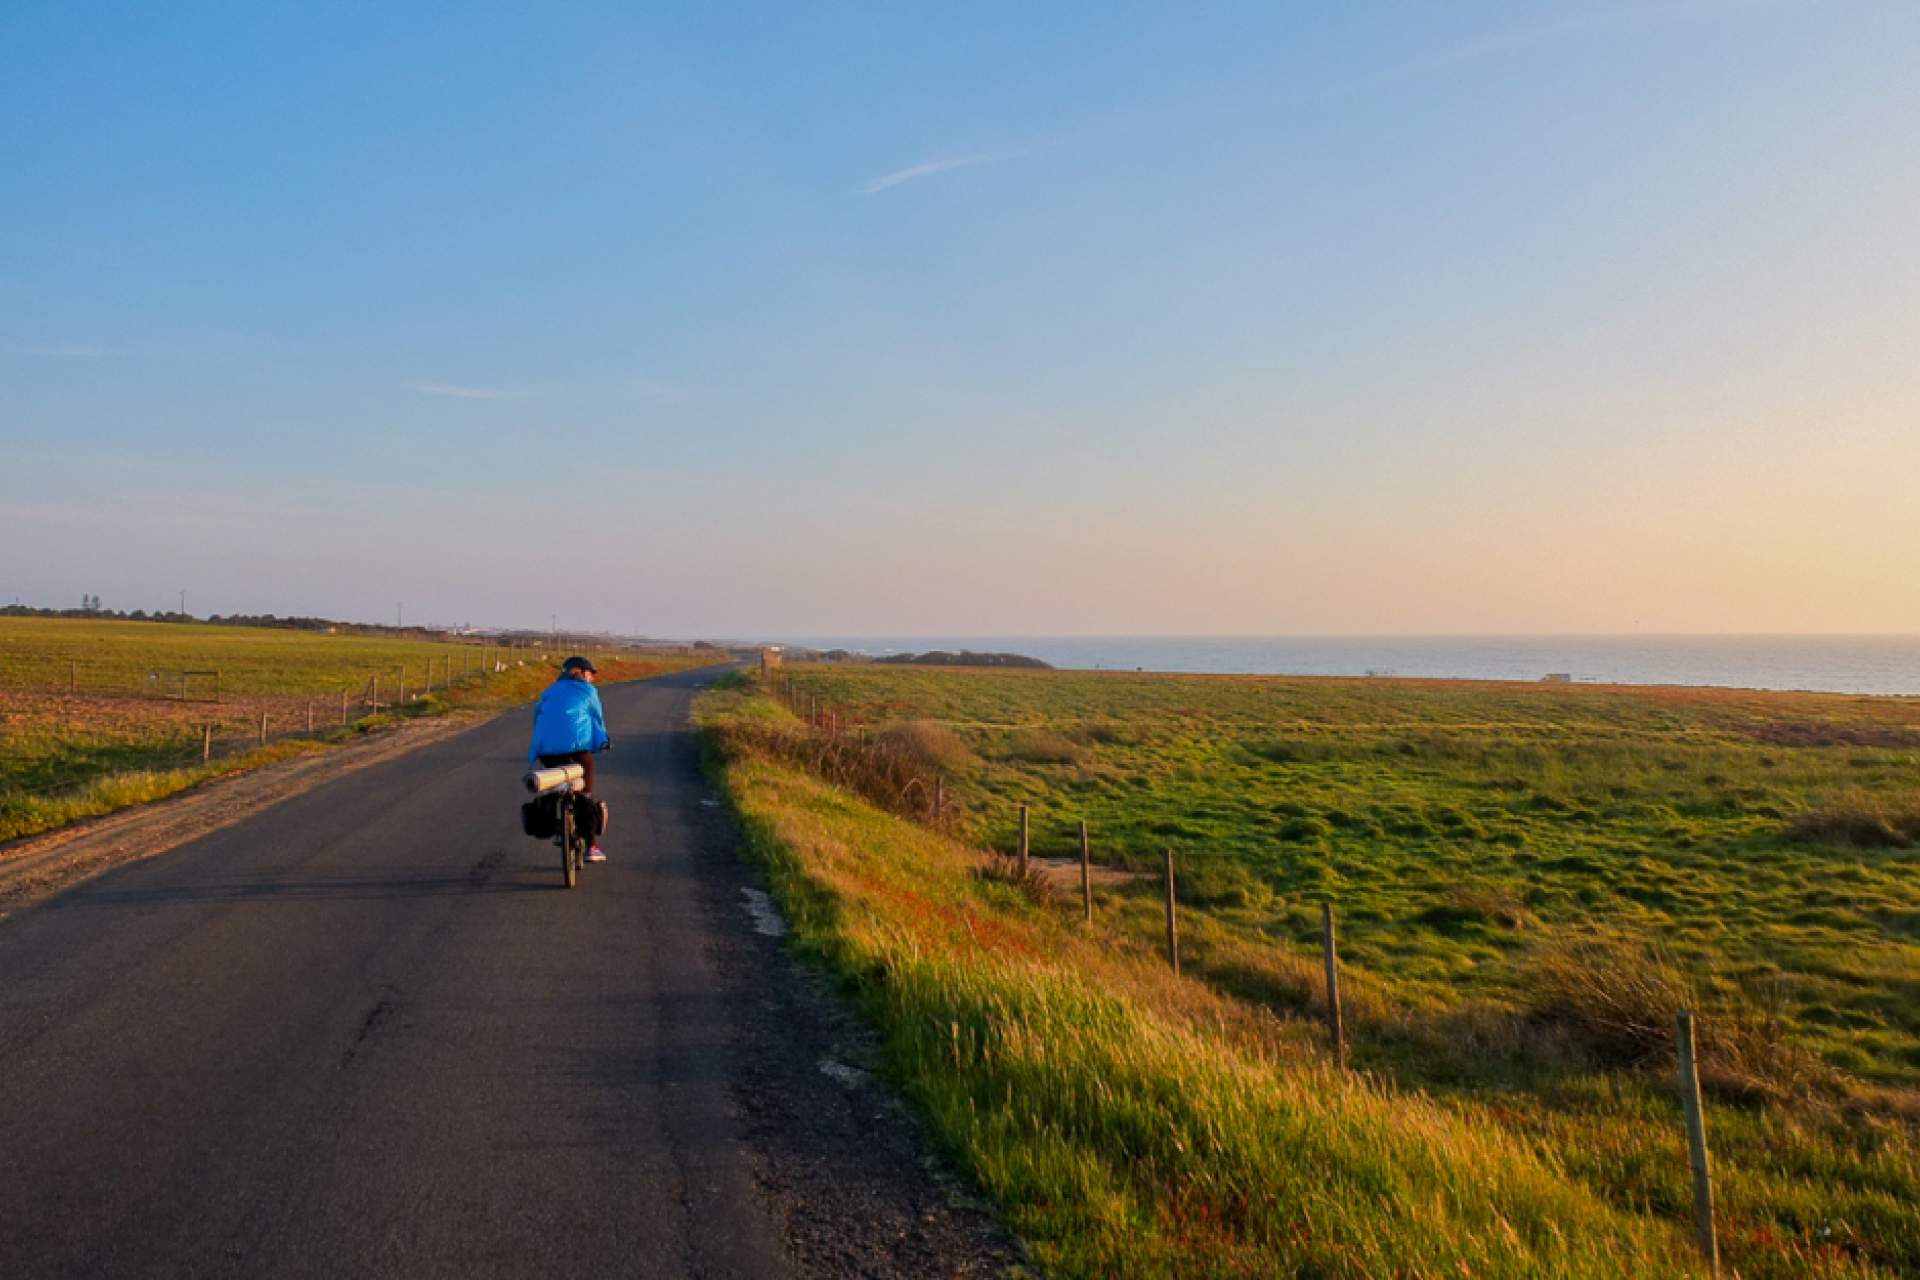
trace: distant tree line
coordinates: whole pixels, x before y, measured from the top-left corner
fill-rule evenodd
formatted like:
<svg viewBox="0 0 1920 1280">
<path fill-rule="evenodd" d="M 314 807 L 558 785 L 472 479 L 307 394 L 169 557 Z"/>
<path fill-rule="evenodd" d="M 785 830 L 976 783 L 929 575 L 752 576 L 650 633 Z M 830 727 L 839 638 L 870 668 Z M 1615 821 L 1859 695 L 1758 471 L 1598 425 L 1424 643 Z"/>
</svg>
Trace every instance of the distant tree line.
<svg viewBox="0 0 1920 1280">
<path fill-rule="evenodd" d="M 879 663 L 890 664 L 964 667 L 984 667 L 1038 669 L 1052 669 L 1049 663 L 1028 656 L 1009 653 L 977 652 L 966 650 L 955 652 L 936 650 L 918 654 L 911 653 L 887 655 L 874 660 Z"/>
<path fill-rule="evenodd" d="M 76 619 L 94 619 L 269 628 L 356 634 L 401 634 L 413 636 L 442 636 L 444 632 L 422 628 L 396 628 L 352 623 L 310 616 L 246 615 L 211 615 L 203 619 L 178 611 L 114 610 L 103 608 L 97 595 L 83 595 L 82 607 L 75 609 L 57 609 L 13 604 L 0 607 L 0 617 L 34 617 Z"/>
<path fill-rule="evenodd" d="M 75 609 L 58 609 L 26 606 L 18 604 L 0 606 L 0 616 L 9 617 L 84 618 L 97 618 L 115 620 L 154 621 L 185 623 L 203 621 L 177 611 L 157 611 L 150 613 L 143 610 L 127 611 L 109 610 L 100 606 L 98 596 L 83 596 L 83 607 Z"/>
</svg>

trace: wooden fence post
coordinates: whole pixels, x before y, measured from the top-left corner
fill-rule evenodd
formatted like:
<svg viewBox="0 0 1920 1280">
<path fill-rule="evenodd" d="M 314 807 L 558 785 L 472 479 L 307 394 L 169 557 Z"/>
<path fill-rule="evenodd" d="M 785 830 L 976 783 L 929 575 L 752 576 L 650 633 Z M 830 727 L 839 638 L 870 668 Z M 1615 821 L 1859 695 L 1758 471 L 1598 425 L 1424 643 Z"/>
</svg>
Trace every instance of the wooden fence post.
<svg viewBox="0 0 1920 1280">
<path fill-rule="evenodd" d="M 379 705 L 378 675 L 374 674 L 370 679 L 369 690 L 369 712 L 377 712 Z"/>
<path fill-rule="evenodd" d="M 1176 977 L 1180 972 L 1177 926 L 1177 914 L 1174 857 L 1172 850 L 1168 847 L 1165 851 L 1165 866 L 1164 877 L 1167 953 L 1170 966 Z"/>
<path fill-rule="evenodd" d="M 399 665 L 399 683 L 396 698 L 396 706 L 404 705 L 407 697 L 406 692 L 405 663 Z"/>
<path fill-rule="evenodd" d="M 1322 903 L 1323 952 L 1327 997 L 1327 1008 L 1329 1032 L 1336 1063 L 1345 1066 L 1346 1058 L 1343 1022 L 1338 982 L 1338 967 L 1335 916 L 1331 901 Z"/>
<path fill-rule="evenodd" d="M 210 761 L 212 740 L 212 724 L 203 724 L 202 759 L 203 764 Z"/>
<path fill-rule="evenodd" d="M 343 689 L 340 698 L 340 717 L 339 721 L 340 725 L 345 726 L 348 722 L 348 705 L 349 695 L 348 691 Z"/>
<path fill-rule="evenodd" d="M 1091 882 L 1090 842 L 1087 822 L 1082 818 L 1078 824 L 1081 870 L 1081 881 L 1085 923 L 1091 925 L 1093 921 L 1093 900 Z"/>
<path fill-rule="evenodd" d="M 1028 873 L 1030 857 L 1030 833 L 1029 806 L 1023 803 L 1019 809 L 1018 869 L 1023 880 Z"/>
<path fill-rule="evenodd" d="M 260 712 L 259 729 L 259 744 L 264 746 L 267 740 L 268 718 L 268 712 L 264 709 Z"/>
<path fill-rule="evenodd" d="M 944 785 L 943 780 L 939 775 L 935 776 L 932 798 L 932 819 L 936 824 L 941 820 L 944 802 Z"/>
<path fill-rule="evenodd" d="M 1719 1262 L 1709 1158 L 1697 1069 L 1696 1047 L 1692 1012 L 1682 1011 L 1677 1014 L 1677 1034 L 1680 1086 L 1688 1134 L 1695 1207 L 1695 1222 L 1697 1243 L 1708 1264 L 1711 1276 L 1719 1276 Z"/>
<path fill-rule="evenodd" d="M 70 659 L 69 664 L 69 693 L 71 695 L 77 692 L 77 661 Z"/>
<path fill-rule="evenodd" d="M 306 713 L 306 732 L 311 734 L 314 728 L 313 705 L 313 701 L 310 699 L 306 701 L 305 711 Z"/>
</svg>

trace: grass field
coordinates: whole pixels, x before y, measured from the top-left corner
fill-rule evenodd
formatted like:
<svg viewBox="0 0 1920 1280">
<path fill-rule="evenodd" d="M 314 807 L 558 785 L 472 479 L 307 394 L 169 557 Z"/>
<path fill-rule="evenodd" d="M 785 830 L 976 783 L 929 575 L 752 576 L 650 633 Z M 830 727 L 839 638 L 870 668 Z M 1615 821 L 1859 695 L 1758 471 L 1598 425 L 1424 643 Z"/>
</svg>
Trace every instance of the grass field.
<svg viewBox="0 0 1920 1280">
<path fill-rule="evenodd" d="M 207 777 L 374 729 L 400 718 L 460 708 L 501 709 L 528 700 L 551 679 L 556 655 L 484 645 L 338 635 L 296 630 L 40 618 L 0 618 L 0 842 L 173 793 Z M 606 680 L 632 679 L 693 665 L 698 658 L 592 650 Z M 219 701 L 208 679 L 191 680 L 182 699 L 179 673 L 219 671 Z M 213 725 L 217 749 L 212 763 L 200 760 L 203 728 Z M 266 715 L 270 743 L 257 747 L 261 715 Z M 381 706 L 369 705 L 372 678 L 378 676 Z M 405 703 L 395 702 L 403 677 L 411 694 Z M 306 732 L 310 708 L 316 732 Z M 482 673 L 483 659 L 497 669 Z"/>
<path fill-rule="evenodd" d="M 944 774 L 956 808 L 949 827 L 967 842 L 1010 849 L 1019 804 L 1034 806 L 1036 853 L 1070 854 L 1074 820 L 1089 820 L 1098 856 L 1150 869 L 1169 846 L 1179 857 L 1187 986 L 1310 1032 L 1320 1007 L 1316 943 L 1320 901 L 1340 910 L 1354 1064 L 1380 1085 L 1478 1129 L 1493 1128 L 1618 1214 L 1683 1224 L 1689 1199 L 1671 1073 L 1671 1012 L 1691 1006 L 1702 1018 L 1726 1251 L 1742 1275 L 1920 1274 L 1920 853 L 1920 703 L 1914 700 L 1434 682 L 1294 680 L 812 667 L 789 672 L 797 690 Z M 1096 935 L 1144 954 L 1160 930 L 1157 878 L 1103 892 Z M 900 946 L 917 927 L 906 917 L 893 923 Z"/>
</svg>

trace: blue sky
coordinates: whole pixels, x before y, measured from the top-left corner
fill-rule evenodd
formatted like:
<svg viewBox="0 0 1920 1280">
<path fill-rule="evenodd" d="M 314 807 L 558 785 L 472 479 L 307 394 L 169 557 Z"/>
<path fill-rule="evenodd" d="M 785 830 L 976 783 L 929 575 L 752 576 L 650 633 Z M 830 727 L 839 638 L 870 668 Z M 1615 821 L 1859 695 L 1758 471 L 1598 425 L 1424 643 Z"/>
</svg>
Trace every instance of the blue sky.
<svg viewBox="0 0 1920 1280">
<path fill-rule="evenodd" d="M 1919 8 L 1904 3 L 1682 2 L 1629 4 L 412 6 L 9 4 L 0 28 L 0 596 L 158 608 L 185 586 L 196 611 L 264 611 L 529 623 L 682 634 L 1920 630 L 1920 535 L 1906 482 L 1920 470 Z"/>
</svg>

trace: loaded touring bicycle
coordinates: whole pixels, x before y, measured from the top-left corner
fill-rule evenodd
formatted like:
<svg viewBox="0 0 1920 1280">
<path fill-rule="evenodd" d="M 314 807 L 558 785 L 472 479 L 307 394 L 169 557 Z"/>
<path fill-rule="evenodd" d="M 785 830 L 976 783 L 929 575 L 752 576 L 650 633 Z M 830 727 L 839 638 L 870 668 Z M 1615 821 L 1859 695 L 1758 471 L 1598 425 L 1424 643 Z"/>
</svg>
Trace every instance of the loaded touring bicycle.
<svg viewBox="0 0 1920 1280">
<path fill-rule="evenodd" d="M 560 850 L 564 882 L 567 888 L 575 887 L 590 843 L 606 830 L 606 804 L 591 800 L 584 794 L 585 770 L 580 764 L 566 764 L 529 770 L 522 781 L 534 798 L 521 805 L 523 831 L 532 838 L 552 840 Z"/>
</svg>

